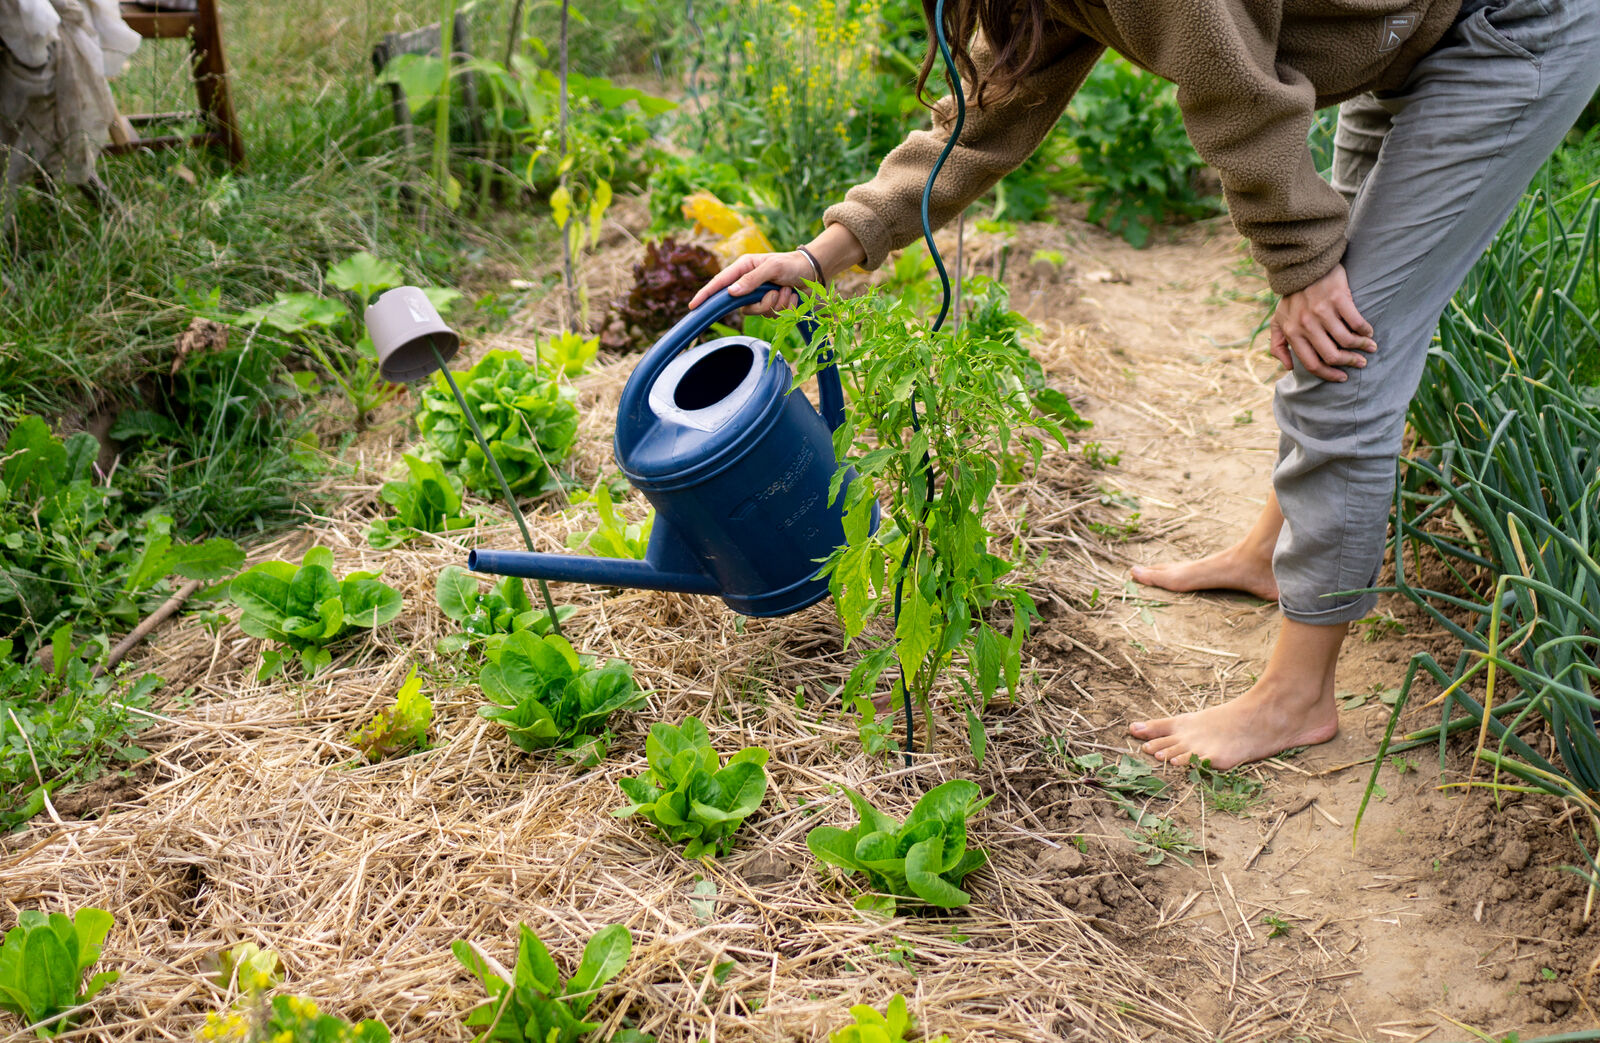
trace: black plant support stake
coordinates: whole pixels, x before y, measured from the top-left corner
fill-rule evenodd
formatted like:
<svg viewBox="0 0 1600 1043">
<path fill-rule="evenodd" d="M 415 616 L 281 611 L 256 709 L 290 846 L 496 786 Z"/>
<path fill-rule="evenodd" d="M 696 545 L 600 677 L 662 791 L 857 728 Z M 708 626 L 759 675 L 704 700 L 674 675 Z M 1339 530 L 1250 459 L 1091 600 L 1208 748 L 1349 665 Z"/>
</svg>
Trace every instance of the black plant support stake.
<svg viewBox="0 0 1600 1043">
<path fill-rule="evenodd" d="M 479 426 L 474 413 L 465 399 L 437 346 L 430 341 L 430 347 L 439 370 L 443 374 L 453 393 L 458 406 L 470 425 L 473 434 L 499 484 L 503 496 L 519 529 L 527 550 L 531 553 L 536 552 L 525 518 Z M 546 607 L 552 630 L 557 637 L 564 637 L 546 580 L 540 578 L 537 582 Z"/>
</svg>

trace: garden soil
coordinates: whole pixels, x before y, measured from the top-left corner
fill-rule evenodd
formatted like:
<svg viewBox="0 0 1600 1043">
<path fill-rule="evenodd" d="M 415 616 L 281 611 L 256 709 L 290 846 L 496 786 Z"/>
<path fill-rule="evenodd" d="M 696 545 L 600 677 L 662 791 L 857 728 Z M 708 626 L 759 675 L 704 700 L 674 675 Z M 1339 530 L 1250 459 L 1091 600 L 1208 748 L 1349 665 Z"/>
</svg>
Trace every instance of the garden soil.
<svg viewBox="0 0 1600 1043">
<path fill-rule="evenodd" d="M 380 554 L 363 540 L 381 482 L 409 437 L 403 425 L 381 425 L 358 440 L 328 513 L 252 552 L 252 559 L 296 558 L 315 542 L 333 548 L 341 570 L 375 566 L 406 595 L 406 612 L 315 680 L 254 681 L 260 643 L 189 616 L 160 630 L 135 664 L 168 679 L 145 743 L 154 754 L 134 775 L 57 802 L 28 829 L 0 840 L 0 923 L 22 908 L 98 905 L 117 917 L 104 962 L 123 974 L 69 1039 L 183 1040 L 235 997 L 210 977 L 218 951 L 245 940 L 279 951 L 292 989 L 347 1017 L 382 1017 L 401 1040 L 468 1040 L 459 1018 L 482 994 L 448 951 L 462 937 L 509 964 L 517 922 L 532 925 L 568 970 L 594 929 L 626 922 L 635 936 L 633 959 L 595 1009 L 607 1031 L 635 1025 L 665 1042 L 823 1040 L 851 1005 L 903 993 L 928 1030 L 955 1040 L 1101 1041 L 1452 1040 L 1568 1030 L 1593 1025 L 1595 932 L 1583 881 L 1560 868 L 1578 859 L 1562 809 L 1542 800 L 1445 787 L 1465 780 L 1462 750 L 1418 749 L 1384 768 L 1355 845 L 1351 832 L 1392 691 L 1413 651 L 1449 649 L 1424 618 L 1391 601 L 1348 642 L 1339 686 L 1350 695 L 1337 740 L 1251 769 L 1242 796 L 1217 798 L 1179 769 L 1164 769 L 1168 790 L 1134 809 L 1169 821 L 1164 858 L 1136 845 L 1128 812 L 1073 760 L 1130 755 L 1129 719 L 1200 707 L 1242 691 L 1261 668 L 1277 621 L 1274 606 L 1243 597 L 1166 595 L 1128 585 L 1127 566 L 1219 548 L 1260 509 L 1273 456 L 1269 360 L 1251 337 L 1267 302 L 1225 220 L 1190 226 L 1139 252 L 1069 217 L 1008 236 L 969 234 L 963 256 L 968 272 L 1005 272 L 1017 306 L 1038 322 L 1040 361 L 1096 424 L 1028 482 L 997 494 L 993 519 L 1028 559 L 1027 582 L 1045 617 L 1029 649 L 1021 697 L 990 708 L 988 756 L 976 767 L 953 715 L 914 766 L 861 752 L 854 721 L 828 700 L 853 659 L 826 605 L 780 620 L 740 620 L 711 599 L 557 587 L 583 650 L 632 661 L 650 707 L 621 723 L 610 758 L 589 773 L 518 752 L 474 712 L 480 699 L 464 664 L 433 652 L 447 625 L 432 604 L 434 575 L 464 555 L 443 537 Z M 880 919 L 853 912 L 848 884 L 814 866 L 803 837 L 814 824 L 849 822 L 841 784 L 902 815 L 928 786 L 970 776 L 995 798 L 973 832 L 993 861 L 971 879 L 972 906 L 941 916 Z M 617 778 L 641 771 L 647 724 L 699 714 L 724 752 L 755 743 L 772 749 L 770 799 L 726 859 L 691 865 L 635 820 L 614 820 Z M 436 706 L 431 749 L 384 764 L 357 765 L 345 735 L 390 701 L 412 662 L 419 662 Z M 606 361 L 577 382 L 583 429 L 574 472 L 586 484 L 609 471 L 610 416 L 632 359 Z M 644 212 L 622 205 L 590 270 L 592 300 L 607 300 L 627 278 Z M 468 348 L 527 347 L 559 321 L 557 295 L 532 301 L 517 327 Z M 531 518 L 541 549 L 560 549 L 587 516 L 542 500 Z M 498 513 L 478 533 L 490 545 L 512 546 L 514 528 Z"/>
</svg>

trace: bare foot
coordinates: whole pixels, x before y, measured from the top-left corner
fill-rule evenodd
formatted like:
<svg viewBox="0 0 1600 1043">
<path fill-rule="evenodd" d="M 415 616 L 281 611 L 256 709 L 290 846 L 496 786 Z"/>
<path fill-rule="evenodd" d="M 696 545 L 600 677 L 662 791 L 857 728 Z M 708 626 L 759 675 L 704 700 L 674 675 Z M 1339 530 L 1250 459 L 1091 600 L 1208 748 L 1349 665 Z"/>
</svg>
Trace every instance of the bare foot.
<svg viewBox="0 0 1600 1043">
<path fill-rule="evenodd" d="M 1199 711 L 1130 725 L 1130 734 L 1145 741 L 1142 750 L 1162 761 L 1184 765 L 1192 759 L 1205 760 L 1219 770 L 1270 757 L 1290 748 L 1323 743 L 1333 738 L 1338 732 L 1335 679 L 1338 654 L 1349 625 L 1312 625 L 1285 619 L 1265 671 L 1248 691 L 1225 703 Z"/>
<path fill-rule="evenodd" d="M 1330 741 L 1338 732 L 1337 710 L 1331 687 L 1307 699 L 1303 693 L 1272 690 L 1264 680 L 1243 695 L 1215 707 L 1172 717 L 1132 723 L 1129 730 L 1135 737 L 1146 740 L 1141 749 L 1161 761 L 1185 766 L 1192 759 L 1205 760 L 1220 771 L 1242 764 L 1271 757 L 1287 749 Z"/>
<path fill-rule="evenodd" d="M 1272 569 L 1270 552 L 1264 555 L 1250 551 L 1243 543 L 1213 555 L 1192 561 L 1152 566 L 1135 566 L 1131 571 L 1132 578 L 1139 583 L 1179 592 L 1219 589 L 1242 591 L 1269 601 L 1277 601 L 1279 592 Z"/>
</svg>

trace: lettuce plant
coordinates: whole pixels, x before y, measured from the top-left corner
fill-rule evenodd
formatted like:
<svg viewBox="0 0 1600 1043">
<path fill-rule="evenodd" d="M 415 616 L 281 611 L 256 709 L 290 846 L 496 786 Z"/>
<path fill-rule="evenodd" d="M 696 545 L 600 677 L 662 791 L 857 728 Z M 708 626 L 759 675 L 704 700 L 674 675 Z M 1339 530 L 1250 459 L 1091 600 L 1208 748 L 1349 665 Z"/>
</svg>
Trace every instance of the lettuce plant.
<svg viewBox="0 0 1600 1043">
<path fill-rule="evenodd" d="M 599 989 L 621 972 L 631 954 L 631 935 L 626 927 L 617 923 L 599 930 L 586 944 L 578 969 L 564 984 L 549 950 L 526 925 L 519 925 L 518 959 L 510 976 L 469 942 L 457 939 L 450 948 L 460 963 L 479 979 L 489 998 L 469 1012 L 464 1021 L 468 1027 L 487 1027 L 477 1041 L 497 1040 L 512 1043 L 570 1043 L 601 1026 L 583 1020 Z"/>
<path fill-rule="evenodd" d="M 83 908 L 70 919 L 63 914 L 26 910 L 19 912 L 18 925 L 7 932 L 0 946 L 0 1008 L 19 1015 L 41 1039 L 50 1038 L 68 1029 L 73 1018 L 63 1013 L 86 1003 L 120 976 L 117 971 L 95 974 L 83 985 L 83 976 L 99 959 L 103 942 L 113 923 L 111 915 L 97 908 Z"/>
<path fill-rule="evenodd" d="M 433 713 L 432 701 L 422 692 L 420 679 L 414 664 L 397 694 L 394 707 L 380 711 L 365 724 L 350 734 L 349 741 L 359 748 L 367 761 L 374 762 L 426 746 L 428 729 Z"/>
<path fill-rule="evenodd" d="M 529 751 L 556 747 L 585 767 L 594 765 L 605 755 L 611 736 L 605 725 L 612 712 L 640 707 L 646 699 L 636 686 L 629 663 L 615 659 L 598 668 L 591 656 L 579 656 L 564 638 L 554 635 L 538 636 L 527 631 L 518 631 L 487 652 L 489 660 L 479 672 L 479 685 L 491 704 L 479 708 L 480 715 L 503 726 L 514 745 Z"/>
<path fill-rule="evenodd" d="M 732 836 L 744 819 L 757 812 L 764 798 L 768 780 L 763 767 L 770 755 L 766 749 L 752 746 L 741 750 L 722 764 L 703 723 L 691 715 L 680 728 L 663 722 L 652 725 L 646 744 L 648 768 L 642 777 L 619 779 L 619 786 L 631 804 L 612 813 L 622 819 L 638 813 L 657 826 L 670 843 L 686 843 L 686 858 L 713 857 L 731 850 Z"/>
<path fill-rule="evenodd" d="M 399 592 L 376 578 L 377 573 L 354 571 L 340 581 L 334 577 L 332 551 L 316 546 L 306 552 L 299 567 L 284 561 L 265 561 L 234 578 L 229 586 L 229 598 L 241 609 L 240 626 L 246 635 L 275 641 L 288 649 L 268 649 L 257 679 L 272 677 L 282 667 L 290 652 L 297 654 L 306 675 L 313 675 L 331 663 L 332 656 L 328 646 L 357 629 L 372 629 L 397 617 L 403 604 Z"/>
<path fill-rule="evenodd" d="M 829 1043 L 906 1043 L 909 1034 L 914 1032 L 916 1027 L 915 1019 L 909 1014 L 904 996 L 897 994 L 891 998 L 885 1013 L 881 1014 L 870 1005 L 858 1004 L 849 1009 L 855 1023 L 829 1033 Z M 922 1043 L 949 1043 L 947 1034 L 935 1038 L 925 1036 Z"/>
<path fill-rule="evenodd" d="M 367 536 L 369 544 L 376 549 L 388 549 L 399 545 L 422 533 L 452 532 L 473 527 L 475 520 L 462 516 L 463 482 L 449 473 L 439 463 L 404 453 L 403 458 L 408 470 L 407 479 L 386 482 L 380 492 L 380 499 L 394 509 L 395 517 L 376 519 L 370 525 Z"/>
<path fill-rule="evenodd" d="M 514 351 L 491 351 L 467 371 L 455 375 L 464 399 L 473 410 L 486 440 L 513 492 L 538 493 L 558 484 L 552 468 L 566 457 L 576 439 L 578 414 L 571 393 L 527 363 Z M 471 490 L 498 494 L 499 486 L 442 373 L 435 373 L 431 386 L 422 393 L 417 422 L 427 444 L 427 454 L 453 470 Z"/>
<path fill-rule="evenodd" d="M 521 631 L 542 635 L 551 629 L 548 612 L 534 607 L 527 595 L 521 579 L 517 577 L 503 577 L 486 594 L 480 590 L 478 578 L 459 566 L 451 565 L 441 570 L 436 581 L 436 602 L 444 615 L 462 627 L 461 633 L 446 636 L 437 643 L 437 650 L 442 654 L 452 653 L 481 640 L 487 649 L 496 649 L 509 634 Z M 576 610 L 573 606 L 560 606 L 556 612 L 557 622 L 564 621 Z"/>
<path fill-rule="evenodd" d="M 960 886 L 968 874 L 987 863 L 984 849 L 967 849 L 967 821 L 993 798 L 979 799 L 979 786 L 967 780 L 952 780 L 932 789 L 922 797 L 902 824 L 874 808 L 862 795 L 845 787 L 845 792 L 859 814 L 860 822 L 851 830 L 819 825 L 807 834 L 807 846 L 820 862 L 865 875 L 873 891 L 889 899 L 884 905 L 891 909 L 895 900 L 948 908 L 966 907 L 971 898 Z M 858 907 L 881 904 L 865 895 Z"/>
<path fill-rule="evenodd" d="M 593 493 L 576 492 L 571 495 L 572 504 L 592 503 L 599 518 L 597 525 L 593 529 L 571 533 L 567 540 L 568 549 L 589 552 L 603 557 L 645 559 L 656 513 L 652 507 L 641 522 L 628 522 L 617 514 L 610 492 L 603 480 L 598 483 Z"/>
</svg>

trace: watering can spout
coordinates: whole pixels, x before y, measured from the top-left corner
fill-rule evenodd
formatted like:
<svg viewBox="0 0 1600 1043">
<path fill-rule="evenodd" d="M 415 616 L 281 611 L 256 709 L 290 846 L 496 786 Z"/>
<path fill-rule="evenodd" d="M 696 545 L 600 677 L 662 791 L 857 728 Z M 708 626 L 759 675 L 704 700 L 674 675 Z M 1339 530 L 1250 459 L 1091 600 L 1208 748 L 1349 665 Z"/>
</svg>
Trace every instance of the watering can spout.
<svg viewBox="0 0 1600 1043">
<path fill-rule="evenodd" d="M 692 557 L 668 526 L 658 520 L 652 534 L 644 560 L 481 549 L 470 551 L 468 559 L 469 570 L 488 574 L 554 581 L 699 594 L 719 594 L 718 583 L 697 568 Z"/>
</svg>

